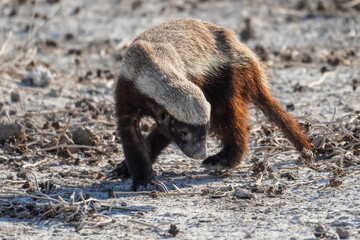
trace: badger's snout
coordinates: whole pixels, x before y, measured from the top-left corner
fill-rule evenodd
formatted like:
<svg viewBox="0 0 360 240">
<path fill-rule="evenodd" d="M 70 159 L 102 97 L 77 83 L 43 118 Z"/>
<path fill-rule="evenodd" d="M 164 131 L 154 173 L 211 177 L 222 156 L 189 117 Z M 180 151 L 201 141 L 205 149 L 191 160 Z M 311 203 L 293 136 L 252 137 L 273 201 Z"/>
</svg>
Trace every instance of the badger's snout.
<svg viewBox="0 0 360 240">
<path fill-rule="evenodd" d="M 204 143 L 192 144 L 188 144 L 184 145 L 182 149 L 185 155 L 186 155 L 189 157 L 196 159 L 205 159 L 207 156 L 207 151 L 206 142 Z"/>
</svg>

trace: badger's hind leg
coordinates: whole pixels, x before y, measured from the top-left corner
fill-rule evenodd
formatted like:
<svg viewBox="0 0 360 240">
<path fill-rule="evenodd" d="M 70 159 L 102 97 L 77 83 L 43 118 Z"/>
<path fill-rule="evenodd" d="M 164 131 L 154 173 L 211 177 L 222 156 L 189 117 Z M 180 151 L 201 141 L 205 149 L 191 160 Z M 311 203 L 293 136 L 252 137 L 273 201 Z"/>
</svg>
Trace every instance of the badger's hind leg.
<svg viewBox="0 0 360 240">
<path fill-rule="evenodd" d="M 247 149 L 247 137 L 248 133 L 246 116 L 245 112 L 246 108 L 242 109 L 242 113 L 236 112 L 231 106 L 225 110 L 226 113 L 219 112 L 216 117 L 218 118 L 216 127 L 216 131 L 221 139 L 223 147 L 221 151 L 215 155 L 209 157 L 202 162 L 202 165 L 207 168 L 213 170 L 222 170 L 230 168 L 234 168 L 238 166 L 242 160 L 243 156 Z"/>
<path fill-rule="evenodd" d="M 225 101 L 220 106 L 216 106 L 212 109 L 211 118 L 211 125 L 212 131 L 222 140 L 223 149 L 217 154 L 209 157 L 203 161 L 202 165 L 207 168 L 213 170 L 222 170 L 230 168 L 234 168 L 238 166 L 242 160 L 243 156 L 247 149 L 248 128 L 247 123 L 247 101 L 230 89 L 230 96 L 225 96 Z"/>
</svg>

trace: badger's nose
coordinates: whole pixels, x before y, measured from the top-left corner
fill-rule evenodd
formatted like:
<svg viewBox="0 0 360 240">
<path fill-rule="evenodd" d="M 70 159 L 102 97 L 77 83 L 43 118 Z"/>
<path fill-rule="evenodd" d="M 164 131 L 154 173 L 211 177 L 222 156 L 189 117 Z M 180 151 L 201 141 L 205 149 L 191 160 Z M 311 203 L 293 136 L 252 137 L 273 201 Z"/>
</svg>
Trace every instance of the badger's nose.
<svg viewBox="0 0 360 240">
<path fill-rule="evenodd" d="M 200 146 L 194 155 L 194 158 L 197 159 L 205 159 L 207 156 L 207 151 L 205 143 L 204 145 Z"/>
</svg>

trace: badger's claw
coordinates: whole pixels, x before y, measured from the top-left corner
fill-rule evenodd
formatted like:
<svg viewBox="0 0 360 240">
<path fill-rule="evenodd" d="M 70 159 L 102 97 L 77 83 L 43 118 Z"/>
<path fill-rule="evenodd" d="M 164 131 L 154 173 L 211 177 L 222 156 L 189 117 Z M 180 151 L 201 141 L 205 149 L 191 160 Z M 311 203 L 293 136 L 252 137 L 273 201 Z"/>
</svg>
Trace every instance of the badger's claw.
<svg viewBox="0 0 360 240">
<path fill-rule="evenodd" d="M 127 167 L 126 162 L 125 160 L 119 164 L 112 170 L 106 175 L 105 179 L 112 180 L 120 179 L 123 180 L 130 178 L 130 174 Z"/>
<path fill-rule="evenodd" d="M 169 193 L 169 192 L 167 188 L 163 183 L 158 181 L 158 182 L 149 183 L 145 185 L 139 185 L 139 188 L 138 186 L 137 191 L 159 191 L 165 193 Z"/>
</svg>

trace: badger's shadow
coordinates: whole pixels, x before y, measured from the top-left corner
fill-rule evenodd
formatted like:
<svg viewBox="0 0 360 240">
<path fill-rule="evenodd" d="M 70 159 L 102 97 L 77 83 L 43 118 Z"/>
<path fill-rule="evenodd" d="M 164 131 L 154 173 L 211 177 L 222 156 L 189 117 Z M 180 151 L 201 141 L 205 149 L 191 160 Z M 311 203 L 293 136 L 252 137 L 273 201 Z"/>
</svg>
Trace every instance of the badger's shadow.
<svg viewBox="0 0 360 240">
<path fill-rule="evenodd" d="M 234 171 L 228 174 L 230 175 L 218 173 L 202 168 L 195 169 L 191 170 L 186 170 L 177 172 L 171 171 L 165 171 L 156 175 L 154 179 L 163 183 L 169 190 L 173 190 L 173 184 L 185 192 L 192 192 L 197 187 L 196 191 L 201 191 L 201 187 L 205 188 L 212 183 L 219 182 L 219 186 L 228 186 L 228 181 L 224 182 L 223 179 L 232 178 L 231 182 L 240 182 L 243 184 L 249 183 L 249 178 L 247 178 L 248 170 L 240 169 Z M 67 193 L 75 191 L 76 192 L 80 191 L 84 194 L 88 194 L 92 197 L 102 200 L 108 199 L 111 197 L 109 192 L 115 192 L 117 197 L 131 197 L 138 196 L 141 192 L 136 193 L 130 190 L 132 181 L 129 178 L 124 180 L 106 180 L 83 187 L 73 187 L 64 185 L 56 190 L 60 194 L 65 191 Z M 275 163 L 271 166 L 275 169 L 279 169 L 290 164 L 296 164 L 295 159 L 282 162 Z M 250 180 L 252 183 L 254 180 Z"/>
<path fill-rule="evenodd" d="M 155 180 L 161 181 L 169 190 L 172 190 L 174 185 L 181 189 L 185 192 L 192 192 L 195 186 L 204 186 L 206 189 L 206 185 L 210 183 L 217 182 L 221 183 L 224 178 L 217 174 L 205 169 L 201 169 L 198 171 L 186 171 L 177 173 L 173 172 L 165 172 L 156 175 Z M 91 185 L 84 187 L 76 187 L 68 186 L 64 185 L 56 189 L 57 194 L 61 194 L 65 192 L 69 194 L 72 192 L 81 192 L 85 195 L 87 194 L 99 200 L 104 200 L 109 199 L 112 192 L 116 193 L 116 197 L 131 197 L 138 196 L 142 192 L 132 192 L 130 189 L 132 180 L 131 182 L 130 178 L 125 180 L 112 180 L 110 181 L 104 180 L 99 183 L 95 183 Z M 233 177 L 240 178 L 246 175 L 246 172 L 238 170 L 230 175 Z M 223 183 L 225 187 L 228 183 Z"/>
</svg>

